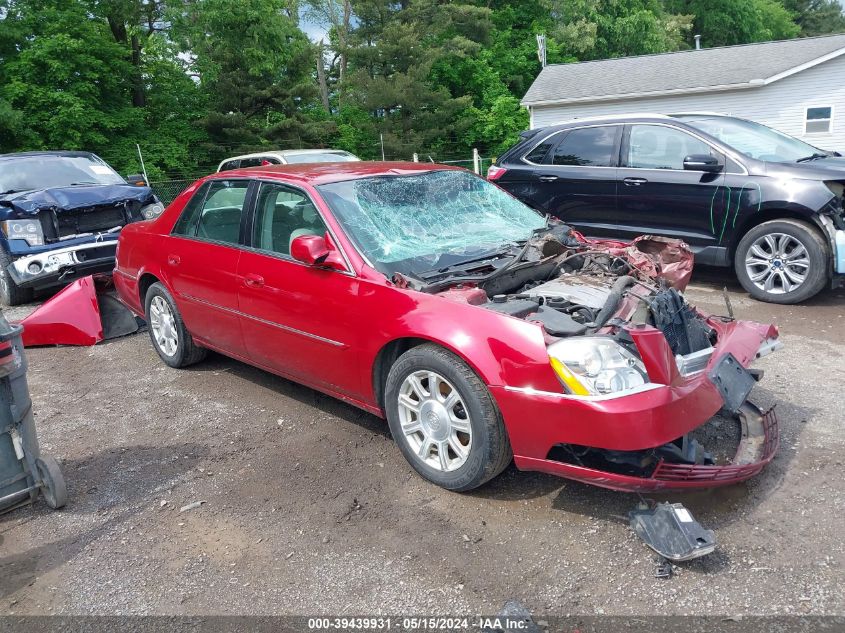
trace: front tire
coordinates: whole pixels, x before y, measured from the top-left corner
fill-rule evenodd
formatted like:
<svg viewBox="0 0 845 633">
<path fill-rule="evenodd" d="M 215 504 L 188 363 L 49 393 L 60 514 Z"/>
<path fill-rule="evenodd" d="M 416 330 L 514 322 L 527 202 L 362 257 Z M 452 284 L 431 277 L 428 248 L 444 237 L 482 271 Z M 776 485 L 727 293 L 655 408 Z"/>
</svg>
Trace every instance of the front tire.
<svg viewBox="0 0 845 633">
<path fill-rule="evenodd" d="M 829 279 L 830 247 L 822 235 L 809 224 L 795 220 L 777 220 L 763 223 L 751 229 L 740 241 L 734 259 L 734 267 L 740 283 L 751 296 L 762 301 L 781 304 L 796 304 L 812 297 L 824 288 Z"/>
<path fill-rule="evenodd" d="M 14 259 L 2 248 L 0 248 L 0 303 L 9 307 L 16 306 L 32 302 L 34 294 L 32 288 L 20 288 L 11 277 L 7 269 Z"/>
<path fill-rule="evenodd" d="M 454 354 L 434 344 L 425 344 L 411 349 L 397 359 L 386 378 L 385 407 L 391 433 L 407 461 L 424 478 L 448 490 L 467 491 L 481 486 L 504 470 L 512 459 L 511 447 L 499 410 L 485 385 L 470 367 Z"/>
<path fill-rule="evenodd" d="M 172 297 L 162 283 L 156 282 L 151 285 L 147 291 L 145 299 L 145 315 L 151 339 L 158 354 L 167 365 L 174 368 L 181 368 L 197 363 L 205 358 L 207 350 L 195 344 L 192 337 L 186 328 L 179 312 Z"/>
</svg>

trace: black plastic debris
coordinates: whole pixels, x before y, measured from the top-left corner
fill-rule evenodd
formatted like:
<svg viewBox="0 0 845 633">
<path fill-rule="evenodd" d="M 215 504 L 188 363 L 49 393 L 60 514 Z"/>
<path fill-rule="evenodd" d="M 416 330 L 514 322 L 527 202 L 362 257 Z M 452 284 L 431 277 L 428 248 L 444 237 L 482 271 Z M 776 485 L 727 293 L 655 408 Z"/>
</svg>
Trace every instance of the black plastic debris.
<svg viewBox="0 0 845 633">
<path fill-rule="evenodd" d="M 714 532 L 703 528 L 683 505 L 679 503 L 672 504 L 664 502 L 651 509 L 636 509 L 629 513 L 630 525 L 637 535 L 653 550 L 668 560 L 676 562 L 689 560 L 709 554 L 715 549 L 716 541 Z"/>
</svg>

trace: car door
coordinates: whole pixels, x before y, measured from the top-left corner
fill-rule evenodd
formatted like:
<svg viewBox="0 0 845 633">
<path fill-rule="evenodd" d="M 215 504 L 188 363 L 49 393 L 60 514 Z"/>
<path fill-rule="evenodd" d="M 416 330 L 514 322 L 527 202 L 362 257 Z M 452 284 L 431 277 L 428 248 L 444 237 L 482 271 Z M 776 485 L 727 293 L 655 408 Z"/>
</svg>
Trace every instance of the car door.
<svg viewBox="0 0 845 633">
<path fill-rule="evenodd" d="M 721 197 L 726 194 L 724 183 L 725 156 L 702 140 L 679 128 L 661 124 L 631 124 L 626 127 L 623 143 L 621 165 L 618 171 L 617 221 L 620 237 L 630 239 L 643 234 L 657 234 L 682 239 L 696 250 L 714 245 L 718 240 L 719 229 L 713 216 L 713 207 L 721 205 Z M 724 168 L 718 173 L 684 169 L 685 156 L 701 154 L 715 156 Z"/>
<path fill-rule="evenodd" d="M 251 181 L 243 179 L 227 180 L 215 180 L 205 183 L 188 203 L 176 223 L 169 238 L 164 241 L 166 276 L 178 307 L 187 328 L 199 340 L 225 352 L 243 356 L 243 341 L 238 313 L 238 264 L 241 254 L 244 214 Z"/>
<path fill-rule="evenodd" d="M 547 212 L 589 236 L 601 236 L 612 235 L 615 231 L 613 220 L 616 204 L 616 166 L 622 129 L 622 125 L 598 125 L 562 131 L 542 141 L 526 154 L 523 160 L 533 166 L 523 172 L 529 175 L 528 185 L 532 202 L 536 208 Z"/>
<path fill-rule="evenodd" d="M 327 228 L 311 198 L 302 190 L 282 183 L 265 181 L 260 183 L 250 225 L 250 246 L 241 257 L 238 269 L 238 298 L 246 349 L 255 362 L 271 370 L 320 387 L 325 387 L 353 397 L 361 397 L 362 392 L 353 341 L 357 329 L 348 306 L 353 303 L 360 287 L 352 271 L 329 270 L 306 265 L 290 257 L 290 243 L 294 238 L 304 235 L 327 235 Z"/>
</svg>

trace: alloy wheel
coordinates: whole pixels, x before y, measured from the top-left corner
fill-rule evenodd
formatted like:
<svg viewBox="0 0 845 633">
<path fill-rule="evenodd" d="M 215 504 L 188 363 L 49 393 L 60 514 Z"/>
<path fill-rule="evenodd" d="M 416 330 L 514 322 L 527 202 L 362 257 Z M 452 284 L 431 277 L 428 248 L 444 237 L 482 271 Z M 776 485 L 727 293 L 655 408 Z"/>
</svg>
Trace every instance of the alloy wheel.
<svg viewBox="0 0 845 633">
<path fill-rule="evenodd" d="M 418 459 L 430 467 L 443 472 L 453 471 L 461 467 L 469 456 L 472 443 L 472 429 L 468 410 L 458 390 L 440 374 L 426 369 L 412 373 L 406 377 L 399 391 L 398 399 L 399 421 L 406 442 Z"/>
<path fill-rule="evenodd" d="M 178 336 L 174 316 L 168 303 L 162 296 L 158 295 L 153 297 L 150 306 L 150 327 L 153 334 L 154 338 L 160 349 L 164 354 L 171 357 L 175 355 L 178 349 Z"/>
<path fill-rule="evenodd" d="M 782 233 L 770 233 L 760 237 L 752 243 L 746 254 L 745 261 L 746 271 L 753 284 L 765 292 L 773 294 L 786 294 L 799 288 L 805 281 L 810 268 L 810 259 L 807 250 L 802 242 L 793 236 Z"/>
</svg>

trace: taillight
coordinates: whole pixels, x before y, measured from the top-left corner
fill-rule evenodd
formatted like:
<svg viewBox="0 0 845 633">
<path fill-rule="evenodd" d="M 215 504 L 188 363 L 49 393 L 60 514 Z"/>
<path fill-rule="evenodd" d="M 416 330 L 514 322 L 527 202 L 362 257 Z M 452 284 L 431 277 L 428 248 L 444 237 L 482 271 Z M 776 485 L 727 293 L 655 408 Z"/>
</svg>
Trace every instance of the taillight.
<svg viewBox="0 0 845 633">
<path fill-rule="evenodd" d="M 499 179 L 508 171 L 504 168 L 496 165 L 492 165 L 488 168 L 487 175 L 487 179 L 490 181 L 494 181 Z"/>
</svg>

